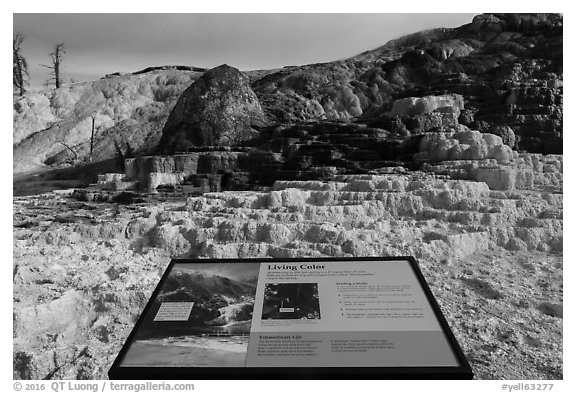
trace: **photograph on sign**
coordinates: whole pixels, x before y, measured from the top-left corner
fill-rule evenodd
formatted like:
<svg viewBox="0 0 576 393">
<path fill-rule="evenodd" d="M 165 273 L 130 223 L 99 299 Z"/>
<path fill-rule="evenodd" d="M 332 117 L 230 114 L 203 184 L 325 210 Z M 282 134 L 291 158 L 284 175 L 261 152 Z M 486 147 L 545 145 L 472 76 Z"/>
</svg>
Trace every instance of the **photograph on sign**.
<svg viewBox="0 0 576 393">
<path fill-rule="evenodd" d="M 262 319 L 320 319 L 320 314 L 317 283 L 290 283 L 278 284 L 269 283 L 265 284 Z"/>
<path fill-rule="evenodd" d="M 123 366 L 169 366 L 173 367 L 186 366 L 243 366 L 247 352 L 254 299 L 256 288 L 254 284 L 257 278 L 258 264 L 179 264 L 173 268 L 165 280 L 148 313 L 145 317 L 144 322 L 123 362 Z"/>
</svg>

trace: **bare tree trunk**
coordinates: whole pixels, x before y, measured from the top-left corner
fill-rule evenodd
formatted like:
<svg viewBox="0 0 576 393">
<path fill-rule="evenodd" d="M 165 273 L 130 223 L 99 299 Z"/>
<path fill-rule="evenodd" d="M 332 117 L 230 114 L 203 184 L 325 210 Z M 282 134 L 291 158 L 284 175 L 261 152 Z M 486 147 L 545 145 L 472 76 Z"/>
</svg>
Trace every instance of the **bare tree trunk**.
<svg viewBox="0 0 576 393">
<path fill-rule="evenodd" d="M 16 84 L 19 89 L 19 95 L 23 97 L 24 91 L 24 87 L 21 63 L 18 58 L 16 62 L 15 60 L 16 72 L 16 76 L 15 74 L 16 80 Z"/>
<path fill-rule="evenodd" d="M 18 81 L 19 95 L 22 96 L 24 95 L 24 88 L 23 77 L 21 68 L 20 63 L 17 68 L 17 75 Z"/>
<path fill-rule="evenodd" d="M 17 88 L 20 96 L 23 96 L 25 92 L 25 86 L 27 83 L 26 77 L 28 76 L 27 65 L 26 61 L 21 52 L 21 45 L 23 41 L 24 36 L 18 31 L 13 39 L 13 86 Z"/>
<path fill-rule="evenodd" d="M 64 49 L 64 43 L 60 43 L 56 45 L 54 54 L 53 59 L 54 72 L 55 84 L 56 88 L 59 88 L 61 85 L 61 65 L 63 57 Z"/>
<path fill-rule="evenodd" d="M 60 88 L 62 80 L 61 75 L 61 71 L 64 53 L 66 53 L 64 43 L 57 43 L 54 48 L 54 52 L 50 53 L 51 65 L 47 65 L 41 64 L 40 65 L 47 68 L 51 70 L 50 74 L 52 77 L 48 79 L 47 83 L 54 81 L 56 88 Z"/>
<path fill-rule="evenodd" d="M 90 150 L 89 161 L 92 162 L 93 156 L 94 137 L 95 133 L 95 120 L 96 116 L 94 114 L 92 117 L 92 126 L 91 133 L 90 146 Z"/>
</svg>

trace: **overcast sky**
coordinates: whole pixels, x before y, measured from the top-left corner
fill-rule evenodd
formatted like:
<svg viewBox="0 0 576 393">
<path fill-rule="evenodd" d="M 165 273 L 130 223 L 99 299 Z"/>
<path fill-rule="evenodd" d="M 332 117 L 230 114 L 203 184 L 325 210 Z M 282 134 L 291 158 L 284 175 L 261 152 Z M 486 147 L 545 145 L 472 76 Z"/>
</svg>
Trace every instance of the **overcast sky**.
<svg viewBox="0 0 576 393">
<path fill-rule="evenodd" d="M 445 14 L 14 14 L 13 30 L 24 33 L 23 53 L 28 63 L 32 87 L 39 87 L 47 78 L 47 70 L 38 65 L 50 63 L 49 54 L 56 43 L 64 41 L 66 48 L 63 74 L 66 79 L 73 78 L 78 81 L 94 80 L 112 72 L 133 72 L 149 66 L 181 64 L 210 68 L 225 63 L 243 70 L 263 69 L 330 61 L 349 57 L 384 44 L 390 40 L 413 32 L 436 27 L 455 27 L 472 21 L 473 14 Z"/>
</svg>

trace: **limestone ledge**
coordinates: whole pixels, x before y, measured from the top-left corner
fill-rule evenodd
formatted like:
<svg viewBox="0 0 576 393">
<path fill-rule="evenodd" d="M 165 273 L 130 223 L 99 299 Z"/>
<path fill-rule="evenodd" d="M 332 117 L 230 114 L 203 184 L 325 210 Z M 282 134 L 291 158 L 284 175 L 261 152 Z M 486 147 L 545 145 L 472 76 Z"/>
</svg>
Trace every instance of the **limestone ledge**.
<svg viewBox="0 0 576 393">
<path fill-rule="evenodd" d="M 545 190 L 555 192 L 561 192 L 563 181 L 563 155 L 545 155 L 514 152 L 514 157 L 507 165 L 501 165 L 495 159 L 446 161 L 435 163 L 424 168 L 436 174 L 446 175 L 454 179 L 466 179 L 485 183 L 493 190 Z"/>
</svg>

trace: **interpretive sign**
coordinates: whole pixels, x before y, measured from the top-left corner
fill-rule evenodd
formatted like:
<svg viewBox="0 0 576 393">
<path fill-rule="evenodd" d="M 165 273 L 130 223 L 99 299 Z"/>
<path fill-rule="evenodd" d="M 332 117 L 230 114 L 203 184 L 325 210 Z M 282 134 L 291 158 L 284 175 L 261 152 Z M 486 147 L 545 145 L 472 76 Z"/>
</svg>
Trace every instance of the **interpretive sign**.
<svg viewBox="0 0 576 393">
<path fill-rule="evenodd" d="M 226 260 L 172 260 L 136 325 L 109 372 L 110 379 L 167 379 L 344 378 L 451 379 L 472 377 L 472 371 L 431 293 L 413 257 L 369 258 L 262 259 Z"/>
</svg>

